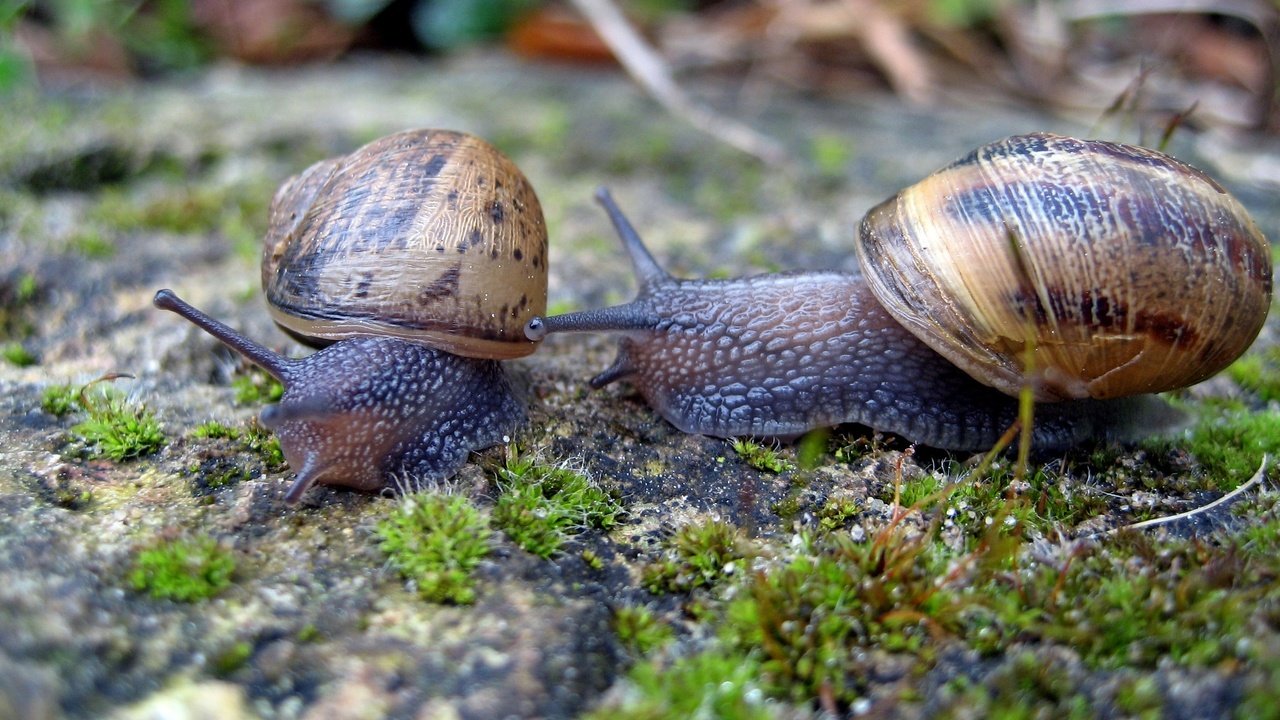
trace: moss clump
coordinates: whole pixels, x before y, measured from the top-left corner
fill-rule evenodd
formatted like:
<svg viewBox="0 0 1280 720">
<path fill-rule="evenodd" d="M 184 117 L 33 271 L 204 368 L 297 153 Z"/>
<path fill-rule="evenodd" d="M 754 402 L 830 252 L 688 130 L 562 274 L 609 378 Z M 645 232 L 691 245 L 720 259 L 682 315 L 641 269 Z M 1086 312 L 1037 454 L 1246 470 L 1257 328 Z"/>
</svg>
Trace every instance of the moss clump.
<svg viewBox="0 0 1280 720">
<path fill-rule="evenodd" d="M 191 602 L 212 597 L 229 585 L 235 569 L 235 562 L 229 550 L 222 547 L 213 538 L 203 536 L 194 538 L 165 541 L 138 554 L 128 578 L 129 584 L 136 590 L 145 592 L 154 598 Z"/>
<path fill-rule="evenodd" d="M 961 479 L 947 486 L 931 499 L 945 508 L 949 516 L 947 522 L 962 527 L 973 538 L 981 537 L 989 526 L 997 523 L 1006 535 L 1030 527 L 1039 533 L 1052 534 L 1074 526 L 1105 511 L 1107 507 L 1104 495 L 1074 481 L 1067 475 L 1046 466 L 1034 468 L 1023 479 L 1010 462 L 996 462 L 979 474 L 965 474 L 957 467 L 951 473 Z"/>
<path fill-rule="evenodd" d="M 57 417 L 62 417 L 79 408 L 79 389 L 67 384 L 46 386 L 42 394 L 41 405 L 42 410 Z"/>
<path fill-rule="evenodd" d="M 0 340 L 12 340 L 14 344 L 34 334 L 37 318 L 36 313 L 40 292 L 36 277 L 28 271 L 0 277 Z M 6 197 L 2 199 L 7 208 L 11 199 Z M 0 221 L 4 216 L 0 214 Z"/>
<path fill-rule="evenodd" d="M 16 341 L 11 341 L 0 347 L 0 355 L 3 355 L 4 359 L 11 364 L 18 367 L 28 367 L 37 364 L 38 358 L 20 342 Z"/>
<path fill-rule="evenodd" d="M 1087 664 L 1102 668 L 1152 667 L 1163 660 L 1190 666 L 1208 666 L 1227 660 L 1249 663 L 1252 644 L 1270 642 L 1255 635 L 1255 630 L 1266 626 L 1268 594 L 1274 595 L 1274 579 L 1280 571 L 1280 562 L 1273 558 L 1248 557 L 1241 552 L 1236 538 L 1219 547 L 1199 540 L 1168 539 L 1157 541 L 1145 535 L 1129 534 L 1110 550 L 1075 558 L 1067 567 L 1029 569 L 1016 581 L 1020 589 L 1013 591 L 1008 578 L 993 577 L 988 587 L 995 624 L 1003 627 L 1002 635 L 1061 642 L 1075 648 Z M 1018 601 L 1008 603 L 1011 591 Z"/>
<path fill-rule="evenodd" d="M 644 606 L 625 606 L 617 609 L 613 618 L 613 626 L 620 642 L 630 651 L 638 656 L 647 655 L 669 642 L 674 636 L 671 626 L 662 620 L 650 609 Z"/>
<path fill-rule="evenodd" d="M 829 498 L 817 512 L 818 528 L 820 532 L 831 532 L 844 527 L 849 520 L 859 512 L 857 502 L 851 498 Z"/>
<path fill-rule="evenodd" d="M 803 550 L 786 565 L 752 577 L 743 591 L 727 606 L 723 636 L 731 647 L 746 652 L 756 648 L 769 648 L 760 665 L 773 694 L 804 701 L 828 692 L 840 704 L 852 703 L 860 694 L 860 680 L 872 670 L 865 648 L 876 647 L 899 652 L 923 653 L 933 631 L 953 625 L 951 606 L 937 583 L 938 567 L 925 556 L 929 544 L 925 538 L 908 539 L 899 531 L 886 531 L 867 543 L 856 543 L 846 535 L 833 534 L 820 541 L 806 537 Z"/>
<path fill-rule="evenodd" d="M 705 522 L 689 524 L 681 528 L 667 541 L 661 557 L 645 566 L 642 572 L 642 583 L 650 592 L 659 593 L 687 592 L 696 588 L 713 586 L 733 576 L 739 569 L 744 560 L 754 555 L 755 551 L 736 527 L 720 520 L 710 520 Z"/>
<path fill-rule="evenodd" d="M 1023 652 L 1002 665 L 990 674 L 983 685 L 975 685 L 962 680 L 948 686 L 946 696 L 949 701 L 938 714 L 942 719 L 979 717 L 1002 718 L 1062 718 L 1066 720 L 1087 720 L 1100 715 L 1068 670 L 1059 663 L 1043 661 L 1033 653 Z"/>
<path fill-rule="evenodd" d="M 378 524 L 376 533 L 380 539 L 380 549 L 387 554 L 390 563 L 408 580 L 415 584 L 420 595 L 429 602 L 468 604 L 474 601 L 475 595 L 471 573 L 490 550 L 490 531 L 482 514 L 465 497 L 427 493 L 417 493 L 405 496 L 389 517 Z"/>
<path fill-rule="evenodd" d="M 731 442 L 733 450 L 750 466 L 756 469 L 777 474 L 795 469 L 795 465 L 781 457 L 777 449 L 765 446 L 749 440 L 735 439 Z"/>
<path fill-rule="evenodd" d="M 225 439 L 235 441 L 245 450 L 258 456 L 269 471 L 282 470 L 285 466 L 284 457 L 277 438 L 261 425 L 257 420 L 253 419 L 242 428 L 232 427 L 216 421 L 208 421 L 192 430 L 189 437 L 197 439 Z"/>
<path fill-rule="evenodd" d="M 759 665 L 753 656 L 717 649 L 712 649 L 668 662 L 649 660 L 636 665 L 627 676 L 634 689 L 621 703 L 603 707 L 585 716 L 590 720 L 648 720 L 658 718 L 720 718 L 726 720 L 767 720 L 778 716 L 759 683 Z"/>
<path fill-rule="evenodd" d="M 591 528 L 608 529 L 617 524 L 623 510 L 611 495 L 591 482 L 587 477 L 566 467 L 539 464 L 527 458 L 520 458 L 513 455 L 499 472 L 499 485 L 501 492 L 493 511 L 493 523 L 527 551 L 544 558 L 554 555 L 570 536 Z"/>
<path fill-rule="evenodd" d="M 834 178 L 843 174 L 853 155 L 849 139 L 841 135 L 825 134 L 819 134 L 811 139 L 808 153 L 810 162 L 821 176 Z"/>
<path fill-rule="evenodd" d="M 1249 353 L 1235 361 L 1227 370 L 1228 375 L 1245 389 L 1255 394 L 1265 402 L 1280 401 L 1280 346 L 1273 346 L 1266 349 Z"/>
<path fill-rule="evenodd" d="M 281 382 L 269 374 L 255 367 L 246 373 L 235 377 L 232 381 L 232 387 L 235 393 L 235 401 L 241 405 L 255 405 L 279 401 L 283 397 L 284 388 Z"/>
<path fill-rule="evenodd" d="M 78 393 L 79 403 L 87 413 L 87 418 L 71 428 L 72 432 L 82 440 L 91 455 L 105 457 L 117 461 L 135 459 L 158 451 L 164 446 L 166 439 L 156 418 L 145 406 L 128 402 L 124 396 L 107 388 L 87 396 L 87 388 Z"/>
<path fill-rule="evenodd" d="M 1259 469 L 1264 453 L 1273 458 L 1280 456 L 1280 411 L 1270 410 L 1256 412 L 1228 407 L 1207 410 L 1192 432 L 1187 448 L 1206 468 L 1206 485 L 1209 489 L 1230 490 L 1251 477 Z"/>
<path fill-rule="evenodd" d="M 228 676 L 245 666 L 251 658 L 253 653 L 253 644 L 246 641 L 239 641 L 232 644 L 216 655 L 210 661 L 211 669 L 216 676 L 223 677 Z"/>
</svg>

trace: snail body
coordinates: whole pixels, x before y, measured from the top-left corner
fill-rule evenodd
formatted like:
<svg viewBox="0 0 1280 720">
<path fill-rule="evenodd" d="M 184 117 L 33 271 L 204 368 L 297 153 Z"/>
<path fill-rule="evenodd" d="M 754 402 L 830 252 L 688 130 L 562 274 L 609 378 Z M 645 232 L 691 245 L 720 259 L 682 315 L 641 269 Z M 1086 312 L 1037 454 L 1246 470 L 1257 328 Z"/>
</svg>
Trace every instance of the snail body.
<svg viewBox="0 0 1280 720">
<path fill-rule="evenodd" d="M 715 281 L 673 279 L 658 266 L 606 191 L 598 194 L 630 256 L 640 285 L 636 300 L 621 306 L 535 319 L 525 329 L 531 339 L 566 330 L 621 332 L 616 363 L 591 381 L 595 388 L 626 377 L 660 414 L 681 430 L 718 436 L 753 435 L 794 436 L 816 427 L 855 422 L 940 448 L 977 449 L 991 446 L 1018 416 L 1014 395 L 1026 382 L 1040 399 L 1083 398 L 1040 406 L 1032 438 L 1042 448 L 1066 447 L 1094 437 L 1120 437 L 1170 421 L 1173 411 L 1145 394 L 1177 387 L 1215 373 L 1248 347 L 1264 320 L 1270 297 L 1270 247 L 1239 204 L 1201 173 L 1165 156 L 1138 148 L 1041 134 L 1013 137 L 984 147 L 869 212 L 860 229 L 862 273 L 800 272 Z M 943 270 L 928 269 L 938 245 L 973 243 L 976 235 L 986 243 L 977 268 L 961 278 L 985 290 L 989 282 L 1002 282 L 1013 323 L 963 332 L 995 346 L 999 362 L 955 360 L 951 326 L 966 300 L 917 296 L 917 289 L 939 284 L 953 258 L 941 253 Z M 1089 341 L 1091 331 L 1106 347 L 1134 339 L 1126 350 L 1104 353 L 1118 364 L 1108 369 L 1071 355 L 1060 366 L 1037 360 L 1027 369 L 1022 364 L 1028 328 L 1043 333 L 1030 343 L 1038 349 Z M 1137 178 L 1153 170 L 1195 187 L 1179 195 L 1161 194 Z M 1079 154 L 1116 172 L 1098 184 L 1077 167 Z M 1015 170 L 991 176 L 981 158 L 1014 159 Z M 877 287 L 918 266 L 926 267 L 889 294 Z M 1060 257 L 1042 247 L 1046 237 L 1058 244 Z M 1119 390 L 1111 379 L 1142 377 Z M 1154 279 L 1143 275 L 1156 260 L 1163 262 Z M 952 222 L 940 237 L 928 226 Z M 1208 312 L 1188 303 L 1213 302 Z M 1086 329 L 1068 327 L 1077 316 Z M 933 192 L 940 209 L 926 204 Z M 928 218 L 912 225 L 916 212 Z M 942 315 L 927 314 L 937 304 Z"/>
<path fill-rule="evenodd" d="M 261 411 L 261 421 L 278 435 L 284 456 L 298 476 L 284 498 L 293 504 L 316 482 L 376 491 L 403 481 L 446 478 L 465 462 L 469 452 L 499 443 L 525 421 L 525 412 L 498 360 L 526 355 L 538 347 L 521 332 L 526 320 L 546 310 L 546 227 L 534 190 L 515 165 L 481 139 L 452 131 L 414 130 L 378 139 L 346 156 L 324 160 L 285 182 L 274 198 L 263 253 L 262 282 L 273 320 L 287 333 L 320 350 L 298 361 L 284 358 L 197 310 L 166 289 L 157 293 L 154 305 L 181 315 L 284 383 L 282 401 Z"/>
</svg>

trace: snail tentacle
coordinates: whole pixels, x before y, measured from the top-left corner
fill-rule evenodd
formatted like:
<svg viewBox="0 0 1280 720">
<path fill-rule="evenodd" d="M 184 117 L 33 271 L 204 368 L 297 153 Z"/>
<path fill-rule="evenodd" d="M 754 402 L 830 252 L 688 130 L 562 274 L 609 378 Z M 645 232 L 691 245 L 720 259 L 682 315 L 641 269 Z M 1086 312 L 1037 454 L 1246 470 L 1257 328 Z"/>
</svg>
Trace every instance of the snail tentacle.
<svg viewBox="0 0 1280 720">
<path fill-rule="evenodd" d="M 609 190 L 605 187 L 599 187 L 595 195 L 598 202 L 606 211 L 632 263 L 635 275 L 642 286 L 668 279 L 670 275 L 664 270 L 652 255 L 629 220 L 615 202 Z"/>
<path fill-rule="evenodd" d="M 291 381 L 296 362 L 274 352 L 264 346 L 249 339 L 229 326 L 213 318 L 184 301 L 171 290 L 166 288 L 158 291 L 152 300 L 155 307 L 176 313 L 217 339 L 229 348 L 237 352 L 269 373 L 287 387 Z"/>
</svg>

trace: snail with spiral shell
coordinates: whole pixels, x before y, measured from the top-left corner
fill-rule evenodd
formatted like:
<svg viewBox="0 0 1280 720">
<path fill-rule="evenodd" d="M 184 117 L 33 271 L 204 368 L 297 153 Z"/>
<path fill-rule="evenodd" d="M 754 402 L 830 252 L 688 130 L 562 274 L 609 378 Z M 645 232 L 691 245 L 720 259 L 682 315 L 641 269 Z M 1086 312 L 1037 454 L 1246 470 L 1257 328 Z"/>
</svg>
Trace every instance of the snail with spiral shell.
<svg viewBox="0 0 1280 720">
<path fill-rule="evenodd" d="M 285 391 L 280 403 L 262 410 L 261 421 L 278 435 L 284 455 L 298 477 L 285 496 L 292 504 L 315 482 L 375 490 L 391 485 L 396 477 L 438 478 L 453 474 L 470 452 L 502 442 L 524 420 L 525 412 L 497 360 L 529 355 L 538 346 L 521 333 L 525 322 L 545 310 L 547 245 L 545 221 L 532 186 L 512 162 L 476 136 L 441 130 L 414 130 L 378 139 L 345 156 L 321 161 L 283 184 L 273 201 L 263 255 L 262 282 L 273 319 L 292 336 L 321 350 L 300 360 L 283 358 L 195 309 L 166 289 L 156 294 L 155 304 L 185 317 L 282 381 Z"/>
<path fill-rule="evenodd" d="M 531 340 L 567 331 L 610 331 L 622 334 L 616 363 L 590 382 L 596 388 L 626 377 L 658 412 L 681 430 L 717 436 L 794 436 L 813 428 L 853 421 L 941 449 L 979 449 L 992 446 L 1017 418 L 1016 393 L 1027 384 L 1044 403 L 1038 411 L 1032 439 L 1041 448 L 1062 448 L 1096 437 L 1125 437 L 1166 419 L 1166 407 L 1146 395 L 1189 385 L 1222 370 L 1249 347 L 1262 325 L 1270 304 L 1272 271 L 1269 245 L 1240 203 L 1204 173 L 1164 154 L 1134 146 L 1040 133 L 1013 137 L 984 145 L 871 210 L 863 219 L 856 247 L 861 272 L 798 272 L 723 280 L 675 280 L 659 267 L 606 191 L 599 194 L 630 256 L 640 285 L 637 299 L 624 305 L 531 320 L 525 331 Z"/>
</svg>

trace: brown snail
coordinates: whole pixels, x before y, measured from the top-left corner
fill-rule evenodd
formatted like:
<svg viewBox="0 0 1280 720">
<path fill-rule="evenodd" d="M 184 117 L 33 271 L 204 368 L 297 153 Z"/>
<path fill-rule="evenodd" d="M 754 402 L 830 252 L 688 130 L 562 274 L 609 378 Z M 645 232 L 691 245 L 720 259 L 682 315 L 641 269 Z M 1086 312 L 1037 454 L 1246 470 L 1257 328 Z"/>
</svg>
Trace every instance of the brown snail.
<svg viewBox="0 0 1280 720">
<path fill-rule="evenodd" d="M 525 412 L 497 360 L 530 354 L 538 346 L 521 332 L 525 322 L 545 310 L 547 246 L 545 220 L 531 184 L 511 161 L 480 138 L 452 131 L 415 129 L 378 139 L 345 156 L 323 160 L 285 182 L 272 200 L 270 228 L 263 243 L 262 286 L 273 317 L 290 335 L 321 350 L 297 361 L 279 356 L 183 302 L 167 289 L 156 293 L 155 305 L 178 313 L 281 380 L 286 390 L 280 402 L 263 410 L 261 421 L 277 433 L 286 459 L 298 475 L 285 500 L 295 503 L 313 482 L 378 490 L 400 480 L 448 477 L 465 462 L 468 452 L 497 444 L 524 420 Z"/>
<path fill-rule="evenodd" d="M 719 281 L 673 279 L 658 266 L 606 191 L 598 193 L 630 255 L 640 285 L 637 299 L 625 305 L 531 320 L 525 332 L 533 340 L 564 331 L 614 331 L 622 334 L 616 362 L 590 382 L 596 388 L 627 377 L 658 412 L 681 430 L 718 436 L 794 436 L 816 427 L 855 422 L 940 448 L 979 449 L 993 445 L 1017 417 L 1015 394 L 1027 383 L 1045 403 L 1037 411 L 1032 440 L 1042 448 L 1065 447 L 1094 437 L 1125 436 L 1167 419 L 1163 404 L 1146 395 L 1188 385 L 1220 371 L 1250 345 L 1263 324 L 1270 302 L 1272 265 L 1267 241 L 1239 203 L 1203 172 L 1155 151 L 1114 143 L 1036 134 L 1011 137 L 981 147 L 869 211 L 861 225 L 857 250 L 862 273 L 824 272 L 785 273 Z"/>
</svg>

